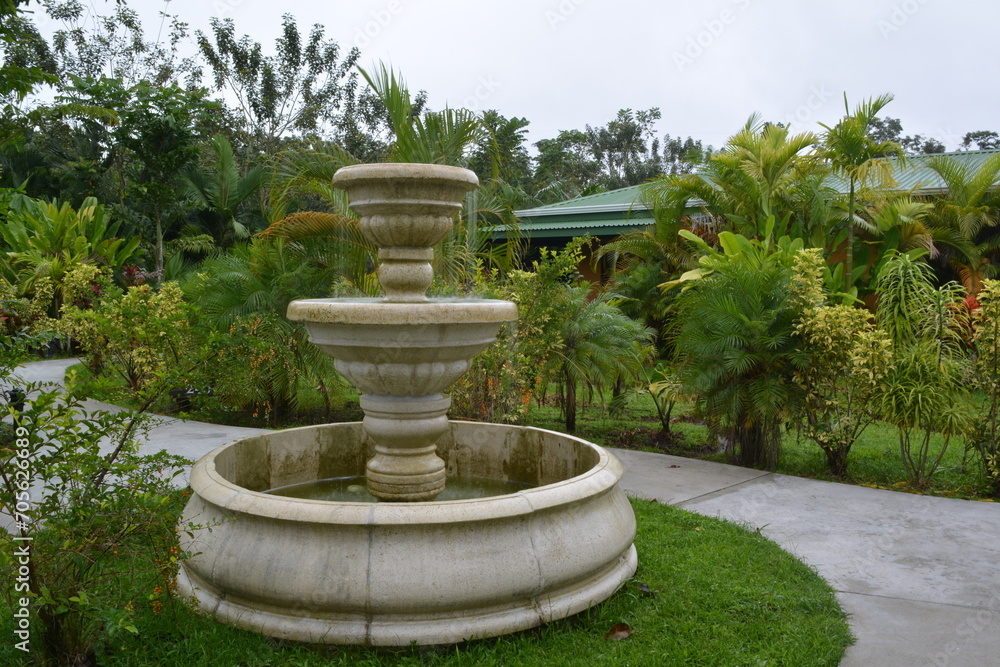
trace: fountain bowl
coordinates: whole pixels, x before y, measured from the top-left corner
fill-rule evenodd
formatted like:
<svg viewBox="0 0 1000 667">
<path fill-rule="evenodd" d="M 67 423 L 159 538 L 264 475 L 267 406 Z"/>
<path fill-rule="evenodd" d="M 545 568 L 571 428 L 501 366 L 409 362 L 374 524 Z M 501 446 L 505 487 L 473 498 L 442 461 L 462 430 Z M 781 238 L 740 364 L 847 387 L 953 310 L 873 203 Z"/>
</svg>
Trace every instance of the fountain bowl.
<svg viewBox="0 0 1000 667">
<path fill-rule="evenodd" d="M 578 613 L 609 597 L 636 570 L 635 517 L 620 484 L 622 465 L 604 449 L 575 437 L 535 428 L 453 421 L 436 445 L 450 475 L 512 481 L 535 485 L 517 493 L 486 498 L 424 502 L 335 502 L 289 498 L 262 493 L 273 488 L 319 480 L 362 475 L 374 448 L 359 422 L 313 426 L 242 438 L 212 451 L 194 466 L 191 476 L 192 497 L 180 523 L 207 526 L 182 533 L 182 549 L 192 554 L 180 567 L 178 590 L 220 621 L 279 638 L 314 643 L 396 646 L 451 643 L 506 634 Z"/>
</svg>

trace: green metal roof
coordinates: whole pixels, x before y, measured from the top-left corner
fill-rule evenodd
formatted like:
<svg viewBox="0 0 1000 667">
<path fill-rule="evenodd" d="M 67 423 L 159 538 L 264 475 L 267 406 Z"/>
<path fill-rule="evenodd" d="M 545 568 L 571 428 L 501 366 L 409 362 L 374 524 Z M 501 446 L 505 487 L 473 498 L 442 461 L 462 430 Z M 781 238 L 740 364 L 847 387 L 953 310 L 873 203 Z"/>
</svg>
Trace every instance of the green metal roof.
<svg viewBox="0 0 1000 667">
<path fill-rule="evenodd" d="M 521 221 L 520 228 L 534 238 L 571 237 L 588 233 L 594 236 L 618 235 L 628 230 L 642 228 L 652 223 L 651 213 L 641 201 L 640 192 L 642 186 L 633 186 L 572 199 L 532 209 L 514 211 Z M 946 156 L 962 161 L 972 170 L 977 169 L 991 157 L 1000 154 L 1000 150 L 977 150 L 907 157 L 906 165 L 895 170 L 894 176 L 899 190 L 912 190 L 922 193 L 931 194 L 944 191 L 945 185 L 941 178 L 926 165 L 932 158 Z M 847 180 L 832 175 L 828 180 L 831 186 L 846 193 L 848 185 Z"/>
</svg>

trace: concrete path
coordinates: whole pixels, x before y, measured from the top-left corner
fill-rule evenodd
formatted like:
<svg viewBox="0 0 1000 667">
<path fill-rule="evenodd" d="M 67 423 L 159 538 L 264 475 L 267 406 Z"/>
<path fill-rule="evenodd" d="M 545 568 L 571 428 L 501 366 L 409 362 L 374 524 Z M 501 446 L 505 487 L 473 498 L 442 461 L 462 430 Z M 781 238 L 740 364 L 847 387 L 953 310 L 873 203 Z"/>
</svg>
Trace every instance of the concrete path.
<svg viewBox="0 0 1000 667">
<path fill-rule="evenodd" d="M 848 613 L 857 642 L 848 649 L 842 667 L 986 666 L 1000 664 L 1000 504 L 936 498 L 798 478 L 691 459 L 623 450 L 613 450 L 626 467 L 622 485 L 629 494 L 674 504 L 700 514 L 732 520 L 758 530 L 813 567 L 837 590 L 840 603 Z M 194 459 L 231 440 L 260 430 L 165 418 L 151 433 L 147 445 L 151 451 L 162 449 Z M 65 368 L 76 360 L 31 363 L 21 370 L 26 380 L 61 382 Z M 89 408 L 114 409 L 110 406 L 87 401 Z"/>
<path fill-rule="evenodd" d="M 241 437 L 265 431 L 261 429 L 219 425 L 185 420 L 172 417 L 158 416 L 156 424 L 151 430 L 146 439 L 145 449 L 151 453 L 163 449 L 173 454 L 196 460 L 216 447 Z M 30 363 L 17 370 L 19 377 L 26 382 L 42 382 L 62 385 L 66 368 L 80 362 L 78 359 L 63 359 Z M 86 400 L 82 404 L 87 411 L 104 410 L 113 412 L 122 411 L 120 407 L 92 400 Z M 186 474 L 177 479 L 178 483 L 187 484 Z"/>
<path fill-rule="evenodd" d="M 1000 665 L 1000 504 L 923 496 L 792 477 L 721 464 L 641 452 L 613 450 L 626 467 L 622 486 L 631 494 L 673 504 L 701 514 L 735 521 L 755 528 L 810 565 L 836 589 L 842 606 L 848 613 L 857 642 L 848 649 L 843 667 L 977 666 Z"/>
</svg>

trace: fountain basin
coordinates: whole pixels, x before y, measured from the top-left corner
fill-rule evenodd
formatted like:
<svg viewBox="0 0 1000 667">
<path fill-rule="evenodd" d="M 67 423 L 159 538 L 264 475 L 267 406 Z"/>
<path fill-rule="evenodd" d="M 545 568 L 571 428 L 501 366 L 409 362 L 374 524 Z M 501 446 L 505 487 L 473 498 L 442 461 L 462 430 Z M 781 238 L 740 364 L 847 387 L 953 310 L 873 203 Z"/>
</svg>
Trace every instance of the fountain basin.
<svg viewBox="0 0 1000 667">
<path fill-rule="evenodd" d="M 268 489 L 321 479 L 361 475 L 374 448 L 359 423 L 314 426 L 248 437 L 218 448 L 197 463 L 191 473 L 192 496 L 180 523 L 213 524 L 182 537 L 182 549 L 196 554 L 184 562 L 178 577 L 179 590 L 221 621 L 280 638 L 315 643 L 396 646 L 451 643 L 514 632 L 577 613 L 607 598 L 636 571 L 635 518 L 619 485 L 623 466 L 605 450 L 578 438 L 534 428 L 452 421 L 436 445 L 450 475 L 507 480 L 537 485 L 515 494 L 476 499 L 411 503 L 354 503 L 295 499 L 261 493 Z"/>
</svg>

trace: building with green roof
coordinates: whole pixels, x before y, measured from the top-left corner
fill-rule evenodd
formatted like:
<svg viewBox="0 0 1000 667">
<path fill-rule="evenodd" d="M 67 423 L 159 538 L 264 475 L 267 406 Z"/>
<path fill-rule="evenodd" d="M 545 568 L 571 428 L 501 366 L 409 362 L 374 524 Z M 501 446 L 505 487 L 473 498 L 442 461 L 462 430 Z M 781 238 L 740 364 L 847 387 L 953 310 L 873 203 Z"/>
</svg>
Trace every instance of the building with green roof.
<svg viewBox="0 0 1000 667">
<path fill-rule="evenodd" d="M 643 228 L 653 223 L 652 213 L 641 200 L 641 185 L 572 199 L 532 209 L 514 211 L 520 222 L 520 229 L 534 246 L 555 246 L 564 244 L 573 238 L 588 234 L 599 239 L 607 240 L 627 232 Z M 998 154 L 1000 150 L 977 150 L 915 156 L 907 158 L 906 162 L 894 170 L 894 177 L 899 191 L 913 191 L 917 194 L 926 195 L 942 194 L 946 190 L 944 181 L 926 165 L 933 158 L 947 156 L 963 162 L 973 171 L 991 157 Z M 831 174 L 828 184 L 846 194 L 848 185 L 844 179 Z"/>
</svg>

